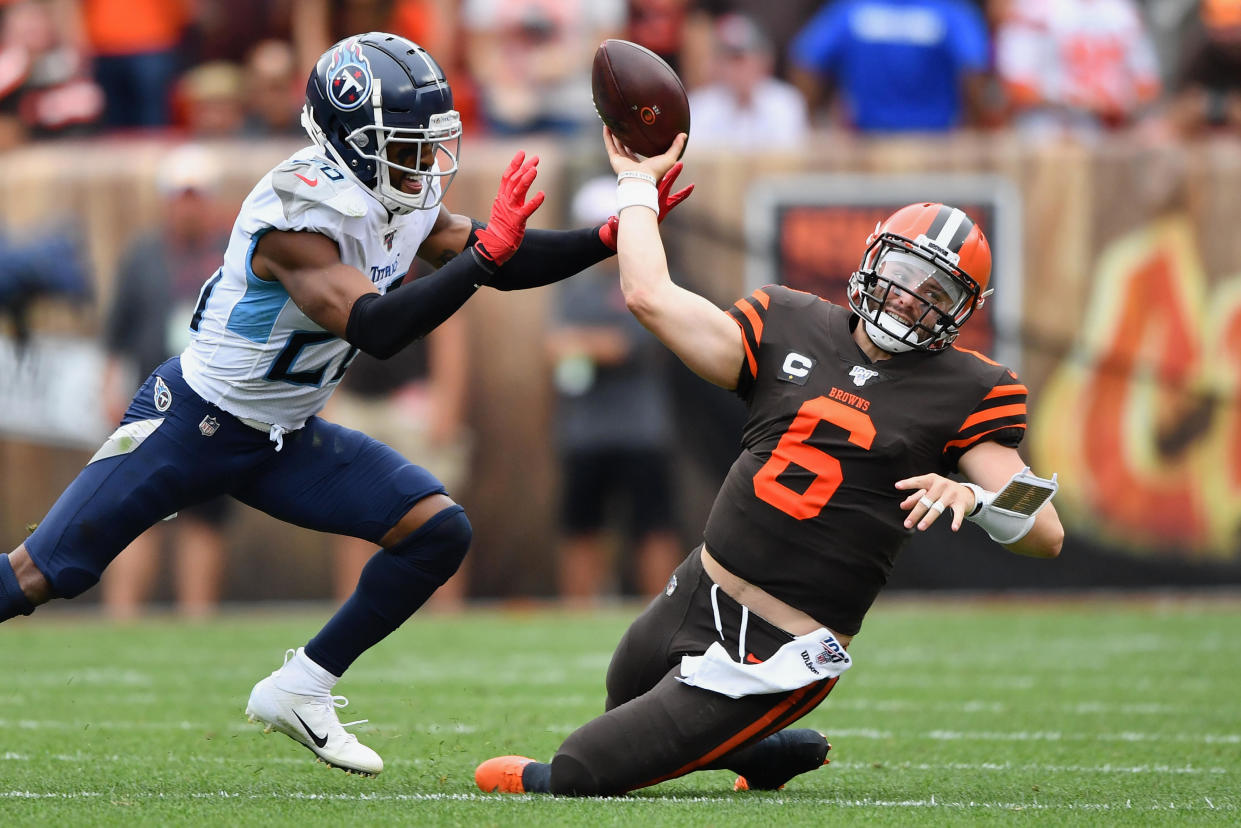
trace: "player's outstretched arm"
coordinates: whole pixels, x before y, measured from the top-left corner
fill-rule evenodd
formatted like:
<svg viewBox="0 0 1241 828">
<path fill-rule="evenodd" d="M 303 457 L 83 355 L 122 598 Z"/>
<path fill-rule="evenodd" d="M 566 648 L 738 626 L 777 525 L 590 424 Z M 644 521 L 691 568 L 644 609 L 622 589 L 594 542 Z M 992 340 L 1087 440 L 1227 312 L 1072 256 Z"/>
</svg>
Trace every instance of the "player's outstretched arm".
<svg viewBox="0 0 1241 828">
<path fill-rule="evenodd" d="M 958 467 L 969 481 L 984 490 L 983 495 L 1003 491 L 1014 477 L 1028 468 L 1015 449 L 995 442 L 987 441 L 978 444 L 962 455 Z M 1060 554 L 1064 537 L 1064 530 L 1053 503 L 1048 499 L 1037 511 L 1033 522 L 1024 535 L 1016 541 L 1004 544 L 1009 551 L 1027 556 L 1053 558 Z M 972 509 L 979 504 L 971 499 Z"/>
<path fill-rule="evenodd" d="M 519 245 L 527 217 L 543 202 L 541 191 L 528 201 L 524 197 L 536 174 L 537 158 L 527 159 L 519 152 L 504 175 L 493 213 L 493 230 L 467 250 L 467 255 L 457 256 L 433 273 L 381 296 L 365 275 L 342 262 L 335 242 L 322 234 L 275 231 L 265 234 L 257 245 L 252 266 L 258 278 L 279 280 L 299 308 L 318 324 L 367 353 L 380 358 L 390 357 L 414 340 L 427 334 L 459 309 L 478 288 L 494 276 L 498 268 Z M 503 209 L 503 220 L 497 221 L 497 209 Z"/>
<path fill-rule="evenodd" d="M 989 517 L 980 513 L 979 494 L 991 500 L 1028 469 L 1015 449 L 988 440 L 975 446 L 960 457 L 959 468 L 974 487 L 933 473 L 911 477 L 897 482 L 896 488 L 909 493 L 900 507 L 908 512 L 905 527 L 925 531 L 944 513 L 951 513 L 951 529 L 956 532 L 967 518 L 979 523 L 1011 552 L 1034 557 L 1053 558 L 1059 555 L 1063 542 L 1064 530 L 1049 496 L 1034 513 L 1033 521 L 1025 522 L 1011 511 Z M 1006 541 L 1014 535 L 1019 535 L 1015 540 Z"/>
<path fill-rule="evenodd" d="M 659 228 L 659 197 L 656 183 L 671 175 L 670 187 L 680 169 L 677 159 L 687 138 L 683 132 L 665 154 L 640 160 L 604 127 L 604 142 L 613 168 L 617 173 L 623 188 L 637 188 L 632 205 L 628 196 L 622 197 L 617 238 L 622 290 L 629 310 L 693 371 L 714 384 L 730 389 L 736 388 L 744 356 L 744 349 L 741 330 L 728 314 L 703 297 L 676 285 L 671 278 Z"/>
</svg>

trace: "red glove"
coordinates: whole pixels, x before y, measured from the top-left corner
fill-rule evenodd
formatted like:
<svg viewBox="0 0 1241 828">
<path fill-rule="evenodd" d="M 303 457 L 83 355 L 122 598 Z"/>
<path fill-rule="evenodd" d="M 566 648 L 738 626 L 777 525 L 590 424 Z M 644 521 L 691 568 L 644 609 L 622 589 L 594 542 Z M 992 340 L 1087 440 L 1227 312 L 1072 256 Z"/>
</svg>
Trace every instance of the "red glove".
<svg viewBox="0 0 1241 828">
<path fill-rule="evenodd" d="M 694 183 L 674 193 L 669 192 L 683 168 L 683 162 L 677 162 L 664 176 L 658 184 L 658 196 L 659 212 L 658 221 L 662 222 L 671 210 L 688 197 L 694 189 Z M 617 236 L 619 220 L 617 216 L 611 216 L 599 229 L 600 240 L 614 252 L 617 248 Z"/>
<path fill-rule="evenodd" d="M 475 232 L 477 240 L 474 247 L 481 256 L 498 267 L 508 260 L 521 244 L 528 218 L 544 202 L 545 194 L 540 190 L 529 201 L 525 200 L 527 191 L 537 174 L 538 156 L 532 156 L 526 160 L 524 152 L 519 151 L 514 157 L 502 177 L 499 191 L 492 205 L 488 224 Z"/>
</svg>

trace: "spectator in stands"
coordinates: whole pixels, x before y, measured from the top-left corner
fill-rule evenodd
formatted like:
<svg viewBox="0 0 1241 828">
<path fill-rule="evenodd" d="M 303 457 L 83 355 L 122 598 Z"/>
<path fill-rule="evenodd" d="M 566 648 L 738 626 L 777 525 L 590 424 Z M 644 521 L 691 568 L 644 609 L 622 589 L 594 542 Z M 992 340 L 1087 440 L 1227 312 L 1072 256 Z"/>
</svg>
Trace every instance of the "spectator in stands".
<svg viewBox="0 0 1241 828">
<path fill-rule="evenodd" d="M 245 102 L 249 96 L 252 78 L 239 66 L 227 61 L 213 61 L 191 68 L 176 83 L 177 123 L 198 139 L 235 137 L 241 134 L 246 118 Z"/>
<path fill-rule="evenodd" d="M 996 34 L 996 66 L 1012 107 L 1014 127 L 1037 138 L 1066 135 L 1088 136 L 1132 123 L 1158 95 L 1161 87 L 1153 42 L 1134 0 L 1027 0 L 1009 5 Z"/>
<path fill-rule="evenodd" d="M 715 26 L 715 82 L 691 91 L 689 97 L 695 147 L 738 147 L 752 149 L 790 148 L 800 145 L 808 130 L 807 107 L 800 91 L 792 85 L 773 77 L 773 53 L 767 36 L 752 18 L 737 13 L 720 17 Z"/>
<path fill-rule="evenodd" d="M 462 12 L 467 41 L 467 58 L 472 75 L 479 86 L 485 125 L 493 134 L 510 135 L 537 132 L 572 135 L 597 122 L 591 97 L 590 66 L 596 46 L 607 37 L 619 36 L 624 23 L 625 6 L 622 0 L 463 0 Z"/>
<path fill-rule="evenodd" d="M 826 4 L 800 31 L 790 50 L 791 74 L 819 119 L 840 122 L 865 132 L 942 131 L 981 120 L 990 47 L 989 34 L 978 8 L 966 0 L 840 0 Z M 838 115 L 828 114 L 832 85 L 839 88 Z"/>
<path fill-rule="evenodd" d="M 657 340 L 628 312 L 620 286 L 615 257 L 558 286 L 557 319 L 546 340 L 558 392 L 555 431 L 561 466 L 560 588 L 562 596 L 576 604 L 590 603 L 611 592 L 651 597 L 660 592 L 677 563 L 681 544 L 674 530 L 675 498 L 670 453 L 674 445 L 671 405 L 662 370 L 662 353 Z M 572 206 L 575 221 L 606 221 L 615 211 L 616 178 L 610 175 L 590 180 L 579 189 Z M 617 555 L 609 555 L 609 528 L 617 528 Z"/>
<path fill-rule="evenodd" d="M 0 27 L 0 151 L 19 145 L 29 138 L 39 138 L 78 132 L 98 120 L 103 110 L 103 93 L 89 76 L 87 58 L 66 33 L 70 21 L 58 18 L 56 9 L 49 3 L 32 0 L 21 0 L 3 6 Z"/>
<path fill-rule="evenodd" d="M 683 68 L 680 61 L 685 44 L 686 28 L 692 13 L 690 0 L 627 0 L 627 18 L 624 37 L 649 49 L 659 55 L 679 72 Z M 691 82 L 697 82 L 697 78 L 693 78 Z"/>
<path fill-rule="evenodd" d="M 412 40 L 435 54 L 439 64 L 456 63 L 459 0 L 298 0 L 292 19 L 292 30 L 300 64 L 312 61 L 333 42 L 353 32 L 372 31 L 388 31 Z M 457 84 L 454 80 L 454 95 Z"/>
<path fill-rule="evenodd" d="M 117 272 L 117 282 L 104 324 L 104 346 L 107 353 L 103 383 L 103 397 L 108 421 L 119 424 L 129 402 L 133 385 L 170 356 L 181 352 L 189 340 L 189 322 L 204 279 L 217 267 L 228 240 L 227 214 L 223 214 L 216 189 L 219 167 L 212 155 L 199 145 L 184 145 L 169 153 L 158 169 L 156 181 L 163 204 L 161 224 L 134 237 L 123 254 Z M 173 520 L 159 523 L 138 537 L 113 562 L 102 579 L 102 606 L 114 618 L 134 618 L 151 595 L 159 569 L 159 557 L 166 546 L 173 551 L 175 597 L 178 610 L 189 617 L 210 615 L 218 603 L 225 562 L 225 528 L 236 505 L 229 498 L 220 497 L 181 511 Z"/>
<path fill-rule="evenodd" d="M 706 79 L 693 76 L 694 69 L 688 64 L 699 59 L 697 55 L 689 56 L 690 51 L 698 51 L 703 48 L 690 41 L 700 39 L 709 47 L 714 39 L 714 23 L 722 16 L 733 13 L 742 14 L 759 23 L 772 48 L 773 74 L 783 80 L 789 77 L 788 56 L 789 48 L 799 30 L 820 10 L 824 0 L 782 0 L 776 5 L 770 0 L 689 0 L 689 14 L 682 48 L 683 66 L 682 77 L 687 84 L 702 85 Z M 710 59 L 713 49 L 707 48 L 701 53 Z"/>
<path fill-rule="evenodd" d="M 171 95 L 179 68 L 177 50 L 188 22 L 187 5 L 183 0 L 79 0 L 86 40 L 92 52 L 94 77 L 103 90 L 105 98 L 104 125 L 110 128 L 156 128 L 169 126 L 171 119 Z"/>
<path fill-rule="evenodd" d="M 465 0 L 298 0 L 291 28 L 298 65 L 310 65 L 331 44 L 354 32 L 377 31 L 391 32 L 412 40 L 436 56 L 436 61 L 452 78 L 454 105 L 468 134 L 479 134 L 483 129 L 478 113 L 476 82 L 470 76 L 463 43 L 464 38 L 460 7 Z"/>
<path fill-rule="evenodd" d="M 1171 110 L 1172 121 L 1178 132 L 1189 135 L 1212 131 L 1236 131 L 1241 125 L 1241 0 L 1203 0 L 1199 10 L 1201 26 L 1187 47 L 1177 77 L 1177 87 Z"/>
<path fill-rule="evenodd" d="M 293 47 L 288 41 L 271 39 L 259 42 L 248 55 L 246 70 L 248 91 L 243 102 L 245 113 L 242 130 L 247 136 L 264 137 L 284 137 L 301 136 L 300 114 L 304 96 L 300 75 L 297 69 Z"/>
<path fill-rule="evenodd" d="M 260 43 L 270 40 L 288 41 L 292 38 L 293 18 L 304 16 L 313 4 L 312 0 L 229 0 L 191 3 L 191 18 L 186 36 L 185 64 L 190 65 L 217 60 L 226 60 L 241 65 L 246 63 L 250 55 Z"/>
</svg>

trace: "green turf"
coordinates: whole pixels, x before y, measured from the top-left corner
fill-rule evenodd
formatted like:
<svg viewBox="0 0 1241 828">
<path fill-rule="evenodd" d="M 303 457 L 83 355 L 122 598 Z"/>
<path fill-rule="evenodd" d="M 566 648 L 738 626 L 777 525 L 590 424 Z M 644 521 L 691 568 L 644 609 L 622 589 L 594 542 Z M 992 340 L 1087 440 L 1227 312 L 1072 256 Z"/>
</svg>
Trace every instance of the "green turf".
<svg viewBox="0 0 1241 828">
<path fill-rule="evenodd" d="M 636 607 L 591 614 L 488 611 L 456 616 L 421 615 L 361 660 L 337 689 L 353 700 L 343 719 L 371 718 L 356 730 L 388 763 L 382 776 L 368 780 L 329 769 L 283 735 L 264 735 L 241 715 L 251 684 L 278 665 L 284 648 L 304 642 L 326 616 L 318 612 L 232 614 L 200 626 L 161 617 L 130 626 L 106 624 L 88 615 L 47 612 L 0 627 L 0 825 L 644 825 L 757 825 L 1166 824 L 1236 824 L 1241 822 L 1241 603 L 1168 601 L 880 603 L 851 649 L 856 663 L 821 708 L 802 721 L 829 734 L 832 765 L 793 781 L 780 793 L 734 794 L 726 771 L 700 773 L 611 801 L 480 795 L 472 783 L 474 765 L 495 754 L 517 752 L 547 759 L 570 730 L 600 710 L 602 681 L 611 647 Z"/>
</svg>

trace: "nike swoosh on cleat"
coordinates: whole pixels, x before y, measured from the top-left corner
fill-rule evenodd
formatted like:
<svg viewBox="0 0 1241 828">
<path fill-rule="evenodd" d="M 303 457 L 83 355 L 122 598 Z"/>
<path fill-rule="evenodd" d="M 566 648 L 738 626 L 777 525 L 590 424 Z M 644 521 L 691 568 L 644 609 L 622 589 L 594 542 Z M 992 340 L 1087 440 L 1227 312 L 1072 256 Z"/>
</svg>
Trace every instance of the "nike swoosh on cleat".
<svg viewBox="0 0 1241 828">
<path fill-rule="evenodd" d="M 318 177 L 311 179 L 304 176 L 299 173 L 295 173 L 293 174 L 304 182 L 309 186 L 313 187 L 317 185 L 318 181 Z"/>
<path fill-rule="evenodd" d="M 321 748 L 325 746 L 327 741 L 327 736 L 320 737 L 315 733 L 295 711 L 294 715 L 297 719 L 316 746 Z"/>
</svg>

